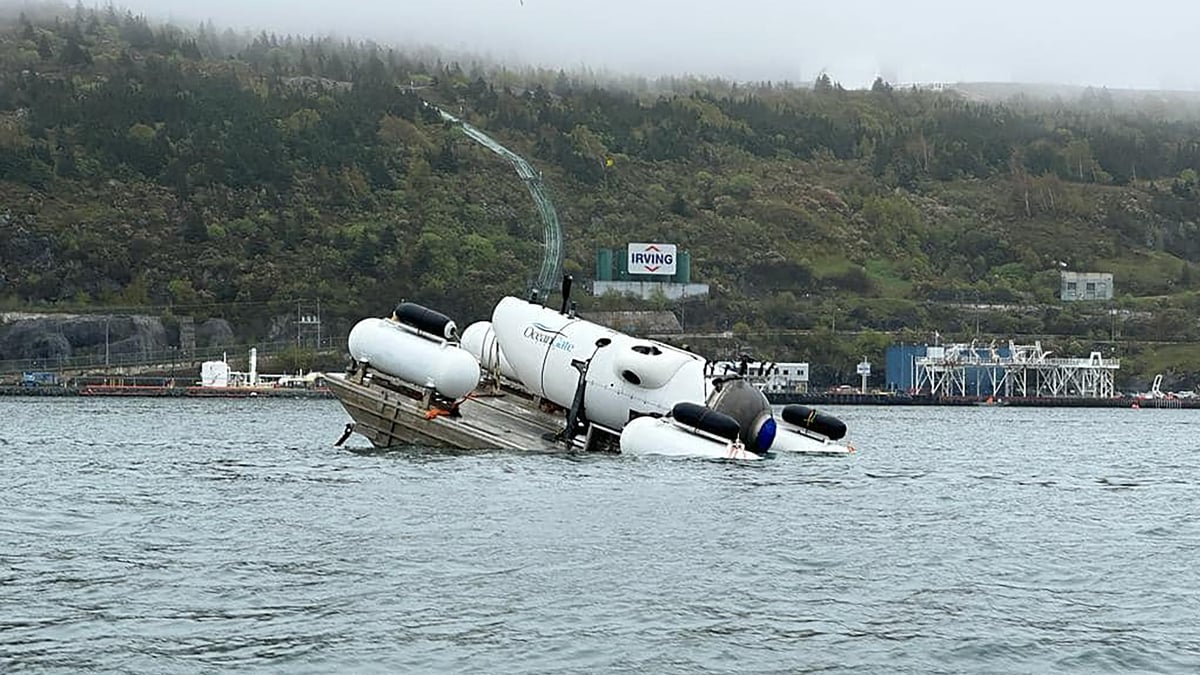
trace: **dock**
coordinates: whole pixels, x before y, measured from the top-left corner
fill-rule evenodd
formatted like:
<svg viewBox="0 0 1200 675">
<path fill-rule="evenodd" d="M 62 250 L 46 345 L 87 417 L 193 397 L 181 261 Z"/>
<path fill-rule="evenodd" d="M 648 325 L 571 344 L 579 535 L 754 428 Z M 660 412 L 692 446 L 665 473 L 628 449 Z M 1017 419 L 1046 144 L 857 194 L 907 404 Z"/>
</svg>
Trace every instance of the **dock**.
<svg viewBox="0 0 1200 675">
<path fill-rule="evenodd" d="M 767 398 L 774 405 L 801 404 L 813 406 L 845 405 L 852 406 L 999 406 L 1030 407 L 1121 408 L 1200 409 L 1200 398 L 1147 398 L 1126 396 L 1101 398 L 1091 397 L 1011 397 L 914 395 L 902 393 L 768 393 Z"/>
<path fill-rule="evenodd" d="M 329 399 L 334 397 L 329 388 L 300 388 L 266 387 L 259 388 L 243 387 L 213 387 L 140 384 L 70 384 L 66 385 L 36 386 L 8 385 L 0 386 L 0 396 L 69 397 L 79 396 L 201 398 L 252 398 L 256 397 Z"/>
</svg>

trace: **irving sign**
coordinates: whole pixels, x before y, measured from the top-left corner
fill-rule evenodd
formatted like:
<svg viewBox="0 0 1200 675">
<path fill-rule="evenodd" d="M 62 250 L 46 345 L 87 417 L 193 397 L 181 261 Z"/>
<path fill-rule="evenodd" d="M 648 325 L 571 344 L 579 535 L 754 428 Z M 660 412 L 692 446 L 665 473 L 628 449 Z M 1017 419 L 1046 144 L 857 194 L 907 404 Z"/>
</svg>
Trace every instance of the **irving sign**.
<svg viewBox="0 0 1200 675">
<path fill-rule="evenodd" d="M 627 269 L 630 274 L 664 275 L 668 276 L 676 274 L 676 244 L 630 243 L 628 247 L 628 260 Z"/>
</svg>

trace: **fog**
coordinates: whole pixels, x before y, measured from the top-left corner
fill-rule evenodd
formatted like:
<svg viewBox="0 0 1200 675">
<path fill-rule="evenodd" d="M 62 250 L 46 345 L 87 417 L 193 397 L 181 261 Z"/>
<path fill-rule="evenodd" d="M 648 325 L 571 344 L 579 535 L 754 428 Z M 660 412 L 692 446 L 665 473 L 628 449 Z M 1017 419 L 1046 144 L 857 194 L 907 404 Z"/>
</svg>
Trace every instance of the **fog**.
<svg viewBox="0 0 1200 675">
<path fill-rule="evenodd" d="M 223 27 L 371 39 L 401 47 L 435 46 L 459 53 L 475 54 L 508 64 L 572 69 L 583 67 L 623 74 L 695 74 L 741 80 L 810 81 L 824 71 L 848 87 L 866 87 L 878 74 L 894 83 L 919 83 L 974 81 L 1052 83 L 1148 89 L 1200 89 L 1190 31 L 1200 23 L 1200 3 L 1148 0 L 1138 3 L 1118 3 L 1111 0 L 1011 0 L 1001 3 L 935 0 L 843 0 L 823 3 L 786 0 L 342 0 L 333 3 L 298 0 L 131 0 L 118 4 L 153 17 L 193 24 L 208 18 Z"/>
</svg>

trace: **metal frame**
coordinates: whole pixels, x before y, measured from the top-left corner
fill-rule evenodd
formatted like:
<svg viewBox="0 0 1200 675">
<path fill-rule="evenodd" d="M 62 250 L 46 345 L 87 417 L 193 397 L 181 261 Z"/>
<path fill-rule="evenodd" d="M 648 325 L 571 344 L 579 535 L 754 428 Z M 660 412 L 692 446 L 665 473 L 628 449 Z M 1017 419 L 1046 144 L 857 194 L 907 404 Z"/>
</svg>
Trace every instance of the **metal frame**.
<svg viewBox="0 0 1200 675">
<path fill-rule="evenodd" d="M 1110 398 L 1115 395 L 1114 374 L 1120 367 L 1120 359 L 1104 359 L 1100 352 L 1092 352 L 1088 358 L 1050 358 L 1051 353 L 1043 350 L 1039 341 L 1032 345 L 1018 345 L 1009 341 L 1009 356 L 1000 357 L 994 343 L 986 347 L 977 346 L 975 342 L 945 345 L 943 355 L 939 357 L 920 357 L 915 360 L 915 387 L 920 393 L 938 396 L 984 396 L 1074 398 Z M 975 373 L 976 392 L 968 391 L 968 370 Z"/>
</svg>

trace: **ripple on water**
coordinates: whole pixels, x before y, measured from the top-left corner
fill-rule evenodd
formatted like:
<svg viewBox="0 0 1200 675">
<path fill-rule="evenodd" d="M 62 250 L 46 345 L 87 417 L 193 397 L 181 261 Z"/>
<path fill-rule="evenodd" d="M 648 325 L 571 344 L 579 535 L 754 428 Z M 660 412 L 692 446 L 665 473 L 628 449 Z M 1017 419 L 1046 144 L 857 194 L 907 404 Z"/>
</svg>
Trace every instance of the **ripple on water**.
<svg viewBox="0 0 1200 675">
<path fill-rule="evenodd" d="M 793 672 L 800 670 L 915 672 L 1196 671 L 1200 666 L 1200 572 L 1192 549 L 1200 536 L 1196 422 L 1189 411 L 843 408 L 858 453 L 849 457 L 782 457 L 755 464 L 648 458 L 369 449 L 355 438 L 348 449 L 331 448 L 347 419 L 336 402 L 256 400 L 170 401 L 0 399 L 0 607 L 0 670 L 194 671 L 198 670 L 526 672 L 530 671 Z"/>
</svg>

